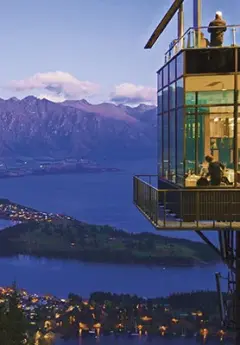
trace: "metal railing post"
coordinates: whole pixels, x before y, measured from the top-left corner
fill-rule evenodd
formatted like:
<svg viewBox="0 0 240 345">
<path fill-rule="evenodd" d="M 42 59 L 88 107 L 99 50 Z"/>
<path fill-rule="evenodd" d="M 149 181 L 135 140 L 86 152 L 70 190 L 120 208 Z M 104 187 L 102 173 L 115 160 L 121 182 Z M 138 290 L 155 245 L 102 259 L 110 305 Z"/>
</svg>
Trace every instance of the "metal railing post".
<svg viewBox="0 0 240 345">
<path fill-rule="evenodd" d="M 200 205 L 199 191 L 197 191 L 196 194 L 196 217 L 197 229 L 198 227 L 198 226 L 200 218 L 199 205 L 200 207 L 199 203 Z"/>
<path fill-rule="evenodd" d="M 166 225 L 166 192 L 164 189 L 164 219 L 163 222 L 165 228 Z"/>
<path fill-rule="evenodd" d="M 180 194 L 180 227 L 182 227 L 183 212 L 183 191 L 181 191 Z"/>
<path fill-rule="evenodd" d="M 156 223 L 158 226 L 158 214 L 157 210 L 158 202 L 157 203 L 158 197 L 158 190 L 156 191 L 154 191 L 155 199 L 155 208 L 154 206 L 155 212 L 155 217 Z"/>
<path fill-rule="evenodd" d="M 232 46 L 236 46 L 236 29 L 234 26 L 232 29 L 232 33 L 233 41 Z"/>
</svg>

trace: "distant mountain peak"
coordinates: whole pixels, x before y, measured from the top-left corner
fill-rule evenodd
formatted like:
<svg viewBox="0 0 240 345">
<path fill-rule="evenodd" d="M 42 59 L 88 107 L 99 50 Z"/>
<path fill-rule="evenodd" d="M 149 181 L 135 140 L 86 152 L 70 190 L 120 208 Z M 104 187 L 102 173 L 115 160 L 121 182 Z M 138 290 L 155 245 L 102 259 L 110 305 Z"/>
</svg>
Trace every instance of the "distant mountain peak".
<svg viewBox="0 0 240 345">
<path fill-rule="evenodd" d="M 9 101 L 14 101 L 15 102 L 20 100 L 16 97 L 12 97 L 7 100 Z"/>
<path fill-rule="evenodd" d="M 91 104 L 85 100 L 73 101 L 66 101 L 62 103 L 55 103 L 44 99 L 40 99 L 33 96 L 29 96 L 21 100 L 14 98 L 0 101 L 0 156 L 3 160 L 5 158 L 22 156 L 33 157 L 48 156 L 56 159 L 59 157 L 84 157 L 95 160 L 101 159 L 104 157 L 118 159 L 125 159 L 126 157 L 147 156 L 153 153 L 155 148 L 156 142 L 153 137 L 156 131 L 156 110 L 147 108 L 146 112 L 142 108 L 121 107 L 111 103 Z"/>
<path fill-rule="evenodd" d="M 23 97 L 23 101 L 34 101 L 38 100 L 37 97 L 33 96 L 34 95 L 30 95 L 28 96 L 24 98 Z"/>
<path fill-rule="evenodd" d="M 80 102 L 84 104 L 91 104 L 85 99 L 81 99 Z"/>
</svg>

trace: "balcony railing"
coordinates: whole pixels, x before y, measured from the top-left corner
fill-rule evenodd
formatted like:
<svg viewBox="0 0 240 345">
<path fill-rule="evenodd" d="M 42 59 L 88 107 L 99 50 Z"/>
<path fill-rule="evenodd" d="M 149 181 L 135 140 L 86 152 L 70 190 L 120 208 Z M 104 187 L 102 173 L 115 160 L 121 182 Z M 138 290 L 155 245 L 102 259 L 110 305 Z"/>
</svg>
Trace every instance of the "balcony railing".
<svg viewBox="0 0 240 345">
<path fill-rule="evenodd" d="M 165 64 L 169 60 L 182 49 L 186 49 L 209 48 L 220 48 L 216 47 L 210 46 L 210 33 L 208 33 L 208 27 L 204 26 L 197 29 L 192 27 L 185 32 L 182 37 L 173 41 L 170 45 L 168 50 L 165 54 Z M 222 47 L 229 47 L 240 46 L 240 24 L 238 25 L 228 25 L 226 32 L 224 32 L 223 44 Z M 220 28 L 218 27 L 210 27 L 213 28 Z"/>
<path fill-rule="evenodd" d="M 240 189 L 218 188 L 187 188 L 159 189 L 153 186 L 151 181 L 157 180 L 157 176 L 145 175 L 140 175 L 133 178 L 134 203 L 140 211 L 157 229 L 182 230 L 216 230 L 227 229 L 240 230 Z"/>
</svg>

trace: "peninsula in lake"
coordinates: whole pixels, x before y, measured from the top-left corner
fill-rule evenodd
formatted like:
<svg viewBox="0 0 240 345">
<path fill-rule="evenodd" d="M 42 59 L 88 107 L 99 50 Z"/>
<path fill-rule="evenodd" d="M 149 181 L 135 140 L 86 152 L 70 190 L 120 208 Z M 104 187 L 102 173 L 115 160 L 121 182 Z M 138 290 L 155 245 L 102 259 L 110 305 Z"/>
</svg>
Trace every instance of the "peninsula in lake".
<svg viewBox="0 0 240 345">
<path fill-rule="evenodd" d="M 91 262 L 122 264 L 135 264 L 156 265 L 168 267 L 171 266 L 190 266 L 215 263 L 219 260 L 217 254 L 205 244 L 182 239 L 175 239 L 149 233 L 132 234 L 122 230 L 118 230 L 108 225 L 102 226 L 92 225 L 71 219 L 56 219 L 48 221 L 28 221 L 5 229 L 0 232 L 0 252 L 2 256 L 10 256 L 19 254 L 50 258 L 73 259 L 82 261 Z"/>
</svg>

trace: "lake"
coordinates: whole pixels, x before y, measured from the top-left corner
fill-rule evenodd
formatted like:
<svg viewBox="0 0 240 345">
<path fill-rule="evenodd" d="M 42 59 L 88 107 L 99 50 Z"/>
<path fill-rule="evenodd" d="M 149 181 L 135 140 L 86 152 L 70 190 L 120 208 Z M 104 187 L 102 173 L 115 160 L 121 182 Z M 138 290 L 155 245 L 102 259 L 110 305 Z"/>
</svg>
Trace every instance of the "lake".
<svg viewBox="0 0 240 345">
<path fill-rule="evenodd" d="M 132 174 L 139 174 L 155 173 L 156 165 L 153 160 L 136 162 L 119 162 L 113 166 L 124 170 L 113 173 L 108 172 L 102 173 L 64 175 L 30 176 L 21 178 L 1 179 L 0 184 L 1 196 L 22 204 L 50 212 L 64 213 L 83 221 L 95 224 L 107 224 L 133 232 L 157 232 L 138 211 L 132 203 Z M 147 297 L 166 295 L 175 291 L 187 291 L 203 289 L 215 289 L 215 281 L 214 272 L 219 271 L 226 273 L 224 266 L 220 264 L 216 266 L 201 268 L 160 268 L 153 267 L 98 264 L 89 264 L 71 261 L 36 259 L 22 256 L 18 258 L 6 259 L 0 259 L 1 276 L 0 285 L 9 285 L 15 278 L 20 286 L 33 292 L 44 293 L 51 293 L 63 297 L 67 295 L 69 291 L 75 292 L 87 297 L 92 291 L 99 290 L 117 292 L 135 293 Z M 170 233 L 165 231 L 160 234 L 198 240 L 196 233 L 175 231 Z M 210 232 L 210 237 L 214 240 L 216 235 Z"/>
</svg>

